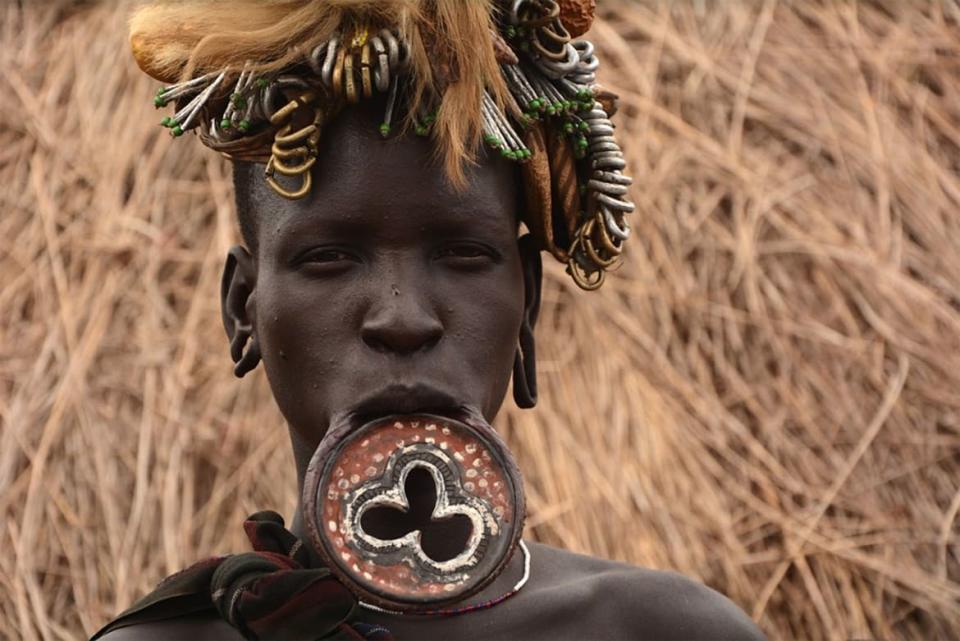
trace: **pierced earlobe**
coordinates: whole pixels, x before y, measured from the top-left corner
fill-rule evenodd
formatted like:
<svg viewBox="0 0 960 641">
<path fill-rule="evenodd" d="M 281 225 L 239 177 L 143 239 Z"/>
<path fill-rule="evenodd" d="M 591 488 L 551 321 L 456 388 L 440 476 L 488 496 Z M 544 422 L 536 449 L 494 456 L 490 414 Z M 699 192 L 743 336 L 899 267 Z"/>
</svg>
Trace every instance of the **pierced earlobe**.
<svg viewBox="0 0 960 641">
<path fill-rule="evenodd" d="M 529 409 L 535 407 L 537 400 L 537 385 L 533 335 L 529 339 L 529 343 L 526 347 L 518 346 L 515 356 L 513 368 L 513 394 L 516 405 L 522 409 Z"/>
<path fill-rule="evenodd" d="M 259 342 L 250 325 L 236 327 L 236 332 L 230 341 L 231 356 L 235 364 L 234 373 L 237 378 L 241 378 L 249 372 L 256 368 L 261 359 L 261 354 Z M 246 345 L 250 341 L 249 347 Z"/>
<path fill-rule="evenodd" d="M 230 354 L 235 365 L 234 374 L 239 378 L 256 368 L 261 359 L 261 351 L 258 339 L 254 330 L 255 303 L 254 288 L 256 272 L 252 256 L 243 247 L 237 246 L 231 249 L 227 256 L 221 283 L 221 306 L 223 323 L 230 345 Z"/>
<path fill-rule="evenodd" d="M 534 330 L 540 307 L 542 279 L 542 263 L 539 249 L 532 235 L 526 234 L 518 240 L 523 270 L 525 291 L 524 314 L 519 331 L 518 344 L 513 366 L 513 394 L 516 405 L 523 409 L 533 408 L 537 402 L 537 380 Z"/>
</svg>

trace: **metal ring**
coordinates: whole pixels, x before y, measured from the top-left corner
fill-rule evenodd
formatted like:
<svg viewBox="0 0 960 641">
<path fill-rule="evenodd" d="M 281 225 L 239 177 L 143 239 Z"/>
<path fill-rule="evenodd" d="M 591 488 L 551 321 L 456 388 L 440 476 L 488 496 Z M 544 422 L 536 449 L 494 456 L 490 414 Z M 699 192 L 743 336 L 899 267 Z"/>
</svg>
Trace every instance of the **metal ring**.
<svg viewBox="0 0 960 641">
<path fill-rule="evenodd" d="M 620 152 L 620 149 L 616 142 L 612 141 L 602 140 L 594 142 L 588 138 L 589 144 L 589 150 L 591 153 L 606 152 Z"/>
<path fill-rule="evenodd" d="M 595 48 L 591 41 L 582 39 L 577 39 L 570 44 L 576 49 L 582 60 L 593 56 Z"/>
<path fill-rule="evenodd" d="M 565 57 L 563 62 L 541 59 L 536 61 L 539 67 L 553 77 L 562 77 L 574 71 L 579 62 L 579 57 L 572 45 L 568 44 L 564 47 Z"/>
<path fill-rule="evenodd" d="M 605 249 L 612 254 L 619 256 L 622 252 L 625 243 L 624 239 L 620 239 L 620 243 L 618 246 L 610 237 L 609 230 L 605 220 L 606 210 L 601 209 L 601 213 L 604 217 L 603 221 L 597 225 L 597 230 L 599 234 L 601 242 Z"/>
<path fill-rule="evenodd" d="M 594 135 L 604 136 L 608 135 L 612 136 L 614 133 L 614 128 L 612 124 L 607 124 L 611 121 L 607 120 L 606 123 L 587 120 L 590 124 L 589 134 Z"/>
<path fill-rule="evenodd" d="M 312 70 L 318 77 L 322 77 L 323 71 L 323 63 L 327 53 L 328 47 L 328 43 L 322 43 L 314 48 L 308 57 L 308 62 Z"/>
<path fill-rule="evenodd" d="M 588 188 L 596 192 L 601 193 L 608 194 L 612 196 L 625 196 L 628 192 L 628 188 L 624 185 L 606 182 L 594 179 L 589 179 L 587 185 Z"/>
<path fill-rule="evenodd" d="M 267 86 L 263 91 L 261 97 L 261 107 L 265 116 L 269 120 L 277 110 L 274 106 L 278 88 L 275 83 L 271 82 Z"/>
<path fill-rule="evenodd" d="M 605 277 L 605 273 L 602 269 L 598 269 L 591 273 L 586 271 L 580 264 L 576 255 L 571 252 L 567 261 L 567 271 L 579 287 L 587 291 L 592 291 L 597 289 L 603 284 Z M 579 239 L 575 239 L 574 243 L 579 245 Z"/>
<path fill-rule="evenodd" d="M 593 192 L 593 197 L 600 203 L 614 210 L 623 212 L 628 214 L 633 212 L 635 208 L 633 203 L 622 199 L 613 197 L 601 192 Z"/>
<path fill-rule="evenodd" d="M 581 244 L 588 256 L 596 265 L 602 269 L 606 269 L 614 265 L 617 260 L 617 254 L 610 258 L 604 258 L 600 256 L 593 244 L 591 237 L 597 222 L 597 218 L 591 218 L 584 226 L 581 235 Z"/>
<path fill-rule="evenodd" d="M 544 26 L 540 29 L 540 33 L 557 44 L 564 45 L 571 42 L 571 35 L 564 25 L 561 20 L 555 20 L 551 27 Z M 559 28 L 559 32 L 554 30 Z"/>
<path fill-rule="evenodd" d="M 307 138 L 319 130 L 316 124 L 310 124 L 292 133 L 288 133 L 292 126 L 288 123 L 275 134 L 274 141 L 277 144 L 285 145 L 298 143 Z"/>
<path fill-rule="evenodd" d="M 385 41 L 387 48 L 390 68 L 394 70 L 398 69 L 399 61 L 399 47 L 397 39 L 391 31 L 387 29 L 382 29 L 380 35 Z"/>
<path fill-rule="evenodd" d="M 361 60 L 360 71 L 362 91 L 365 98 L 370 98 L 373 94 L 373 87 L 371 75 L 371 45 L 369 39 L 364 45 L 361 52 Z"/>
<path fill-rule="evenodd" d="M 611 171 L 595 170 L 592 174 L 592 178 L 598 180 L 614 184 L 631 186 L 633 181 L 630 177 L 616 171 Z"/>
<path fill-rule="evenodd" d="M 621 170 L 626 169 L 626 162 L 623 157 L 622 153 L 619 149 L 614 152 L 601 152 L 591 155 L 590 159 L 591 163 L 591 168 L 596 169 Z"/>
<path fill-rule="evenodd" d="M 344 89 L 348 102 L 355 104 L 359 102 L 359 96 L 357 90 L 357 85 L 354 73 L 354 56 L 353 52 L 348 52 L 345 57 L 343 75 L 344 73 Z"/>
<path fill-rule="evenodd" d="M 333 67 L 331 82 L 331 89 L 335 97 L 340 98 L 343 93 L 343 76 L 346 53 L 345 48 L 339 48 L 336 57 L 336 61 Z"/>
<path fill-rule="evenodd" d="M 534 50 L 541 56 L 547 59 L 561 64 L 567 57 L 567 53 L 564 47 L 562 45 L 559 51 L 552 51 L 545 46 L 539 39 L 538 37 L 534 37 L 532 43 Z"/>
<path fill-rule="evenodd" d="M 603 227 L 621 242 L 628 241 L 631 231 L 629 226 L 624 219 L 622 227 L 615 219 L 612 212 L 604 208 L 601 208 L 604 218 L 604 223 Z"/>
<path fill-rule="evenodd" d="M 337 51 L 339 40 L 335 35 L 327 44 L 327 50 L 324 58 L 324 62 L 321 71 L 321 78 L 324 85 L 329 89 L 333 89 L 332 76 L 337 57 Z"/>
</svg>

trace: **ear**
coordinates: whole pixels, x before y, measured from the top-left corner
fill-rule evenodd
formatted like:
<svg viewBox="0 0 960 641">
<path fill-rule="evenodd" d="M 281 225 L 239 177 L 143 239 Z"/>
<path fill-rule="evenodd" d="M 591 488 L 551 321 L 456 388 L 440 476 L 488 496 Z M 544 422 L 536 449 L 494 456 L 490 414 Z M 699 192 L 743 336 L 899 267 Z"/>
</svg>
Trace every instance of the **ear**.
<svg viewBox="0 0 960 641">
<path fill-rule="evenodd" d="M 518 406 L 525 409 L 535 407 L 537 399 L 536 360 L 534 331 L 540 307 L 542 282 L 542 263 L 540 251 L 534 238 L 530 234 L 526 234 L 518 240 L 523 273 L 525 297 L 524 304 L 524 312 L 518 339 L 518 347 L 514 362 L 513 381 L 514 400 Z"/>
<path fill-rule="evenodd" d="M 259 342 L 254 330 L 256 309 L 255 301 L 256 267 L 254 259 L 244 247 L 238 245 L 230 249 L 226 258 L 221 283 L 221 311 L 225 330 L 230 343 L 231 357 L 235 364 L 234 374 L 238 377 L 242 377 L 257 366 L 261 357 Z"/>
</svg>

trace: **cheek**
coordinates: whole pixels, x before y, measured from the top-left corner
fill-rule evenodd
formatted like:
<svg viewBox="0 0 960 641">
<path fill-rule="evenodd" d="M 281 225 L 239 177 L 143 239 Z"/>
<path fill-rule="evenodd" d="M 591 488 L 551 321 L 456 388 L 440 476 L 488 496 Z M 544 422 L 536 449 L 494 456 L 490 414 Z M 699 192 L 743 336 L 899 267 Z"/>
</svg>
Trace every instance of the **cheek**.
<svg viewBox="0 0 960 641">
<path fill-rule="evenodd" d="M 350 329 L 357 324 L 351 316 L 349 294 L 322 296 L 293 276 L 270 274 L 258 279 L 257 304 L 257 328 L 265 370 L 279 408 L 291 425 L 307 436 L 315 430 L 325 427 L 331 395 L 336 392 L 336 382 L 344 379 L 344 368 L 349 367 L 350 360 L 343 354 L 353 343 Z"/>
<path fill-rule="evenodd" d="M 457 299 L 459 303 L 454 309 L 449 320 L 449 339 L 455 350 L 460 353 L 467 375 L 462 380 L 471 388 L 470 393 L 488 416 L 498 409 L 510 377 L 523 313 L 523 288 L 516 285 L 523 282 L 518 268 L 510 279 L 503 279 L 486 287 L 473 288 L 471 295 L 464 295 L 462 289 Z"/>
</svg>

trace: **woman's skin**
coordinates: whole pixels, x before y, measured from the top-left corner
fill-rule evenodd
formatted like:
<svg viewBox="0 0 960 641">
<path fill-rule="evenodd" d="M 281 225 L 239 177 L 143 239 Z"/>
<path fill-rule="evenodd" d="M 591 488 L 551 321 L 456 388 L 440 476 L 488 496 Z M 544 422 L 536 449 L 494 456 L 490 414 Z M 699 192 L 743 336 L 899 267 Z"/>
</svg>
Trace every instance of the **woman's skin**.
<svg viewBox="0 0 960 641">
<path fill-rule="evenodd" d="M 378 414 L 424 410 L 449 414 L 462 405 L 473 406 L 491 423 L 505 397 L 521 332 L 532 332 L 540 296 L 540 257 L 528 241 L 517 242 L 519 187 L 515 165 L 492 155 L 468 168 L 469 184 L 462 192 L 451 188 L 435 163 L 432 142 L 411 135 L 385 141 L 377 135 L 378 112 L 369 108 L 347 110 L 324 130 L 310 198 L 293 202 L 275 195 L 257 173 L 249 171 L 245 206 L 251 207 L 257 221 L 256 249 L 232 248 L 226 262 L 222 303 L 228 338 L 253 330 L 246 347 L 260 352 L 273 393 L 288 424 L 301 486 L 308 460 L 332 421 L 344 418 L 360 421 Z M 451 618 L 399 616 L 361 610 L 358 619 L 387 627 L 397 639 L 763 639 L 754 624 L 724 596 L 679 575 L 640 569 L 531 543 L 531 578 L 522 592 L 493 608 Z M 241 639 L 228 624 L 211 615 L 119 629 L 104 639 Z M 522 574 L 522 555 L 517 553 L 501 576 L 467 603 L 480 602 L 508 591 Z M 299 506 L 291 527 L 303 540 L 307 539 Z"/>
</svg>

